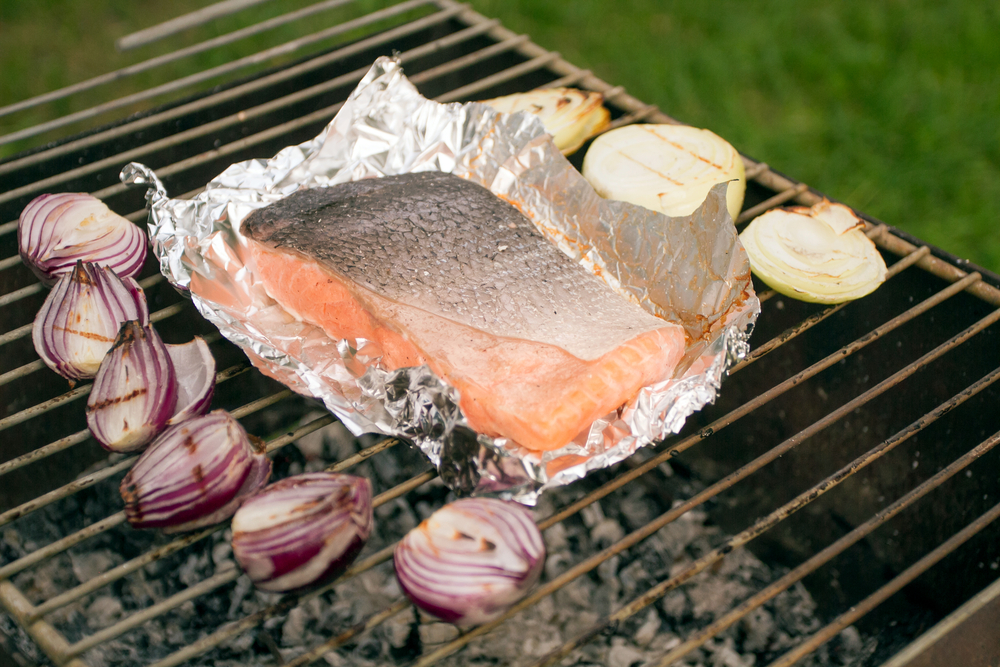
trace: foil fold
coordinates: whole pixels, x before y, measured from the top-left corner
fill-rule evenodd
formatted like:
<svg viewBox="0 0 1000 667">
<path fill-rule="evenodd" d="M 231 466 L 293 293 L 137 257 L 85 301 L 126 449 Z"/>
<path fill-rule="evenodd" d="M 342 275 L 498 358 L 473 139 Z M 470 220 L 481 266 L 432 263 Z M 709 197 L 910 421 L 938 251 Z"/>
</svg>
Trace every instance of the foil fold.
<svg viewBox="0 0 1000 667">
<path fill-rule="evenodd" d="M 538 119 L 528 113 L 502 114 L 480 103 L 440 104 L 422 97 L 393 58 L 379 58 L 331 122 L 315 139 L 282 150 L 270 160 L 251 160 L 231 165 L 192 200 L 171 199 L 153 170 L 134 162 L 122 169 L 122 182 L 147 185 L 150 236 L 163 273 L 176 288 L 190 295 L 199 312 L 245 352 L 256 367 L 300 393 L 320 399 L 353 433 L 373 432 L 405 438 L 423 451 L 447 484 L 461 494 L 493 494 L 531 504 L 544 489 L 568 483 L 624 459 L 641 447 L 679 432 L 688 416 L 716 398 L 727 369 L 748 353 L 748 335 L 761 308 L 750 282 L 749 263 L 727 210 L 725 183 L 715 186 L 702 206 L 689 216 L 671 218 L 634 205 L 602 199 L 560 153 Z M 446 171 L 477 182 L 520 209 L 552 243 L 603 278 L 613 289 L 657 316 L 685 327 L 688 339 L 685 355 L 673 376 L 648 387 L 614 413 L 597 420 L 573 442 L 556 451 L 538 452 L 474 432 L 462 416 L 457 391 L 425 366 L 397 369 L 382 368 L 377 344 L 362 339 L 332 340 L 319 328 L 296 318 L 271 299 L 257 280 L 239 228 L 245 215 L 303 188 L 323 187 L 364 178 L 427 170 Z"/>
</svg>

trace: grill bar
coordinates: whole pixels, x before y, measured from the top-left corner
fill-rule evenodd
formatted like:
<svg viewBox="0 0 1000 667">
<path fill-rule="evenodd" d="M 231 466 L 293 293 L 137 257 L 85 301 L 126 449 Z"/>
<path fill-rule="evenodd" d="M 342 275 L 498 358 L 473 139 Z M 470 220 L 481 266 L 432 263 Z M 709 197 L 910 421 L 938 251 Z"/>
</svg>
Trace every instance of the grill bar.
<svg viewBox="0 0 1000 667">
<path fill-rule="evenodd" d="M 157 560 L 161 559 L 209 536 L 225 527 L 224 524 L 183 536 L 170 543 L 124 563 L 64 593 L 51 598 L 43 603 L 35 606 L 31 613 L 27 615 L 27 621 L 32 622 L 42 618 L 47 614 L 59 609 L 128 575 Z M 115 525 L 121 524 L 125 517 L 122 511 L 121 518 Z"/>
<path fill-rule="evenodd" d="M 4 602 L 6 609 L 18 620 L 20 624 L 41 649 L 50 657 L 63 655 L 70 645 L 63 636 L 51 625 L 43 621 L 38 621 L 29 624 L 24 622 L 20 609 L 30 607 L 30 603 L 13 583 L 5 580 L 0 580 L 0 597 Z M 67 661 L 60 660 L 56 663 L 63 667 L 88 667 L 84 662 L 74 659 Z"/>
<path fill-rule="evenodd" d="M 166 37 L 183 31 L 190 28 L 202 25 L 222 16 L 226 16 L 267 1 L 268 0 L 219 0 L 213 4 L 154 26 L 136 32 L 125 36 L 116 41 L 116 48 L 121 51 L 128 50 L 156 42 Z"/>
<path fill-rule="evenodd" d="M 547 586 L 543 585 L 495 621 L 478 627 L 422 658 L 413 667 L 422 667 L 453 653 L 473 638 L 491 630 L 505 620 L 549 594 L 568 581 L 594 569 L 601 563 L 641 541 L 689 511 L 711 499 L 789 451 L 805 439 L 800 433 L 732 473 L 623 539 L 556 578 Z M 725 554 L 719 553 L 715 560 L 710 559 L 711 554 L 696 561 L 681 574 L 662 583 L 643 596 L 631 606 L 627 606 L 604 622 L 599 621 L 583 636 L 590 640 L 611 622 L 630 616 L 634 605 L 636 611 L 645 607 L 668 591 L 702 571 Z M 923 357 L 928 361 L 941 355 L 1000 319 L 1000 309 Z M 882 382 L 871 390 L 881 389 L 880 393 L 902 380 L 901 373 L 910 375 L 921 367 L 915 364 Z M 858 399 L 845 414 L 864 402 Z M 560 649 L 560 658 L 577 646 L 573 644 L 564 654 Z M 716 432 L 718 428 L 709 427 L 703 431 Z M 572 577 L 563 581 L 571 572 Z M 973 458 L 986 451 L 978 452 Z"/>
<path fill-rule="evenodd" d="M 36 283 L 21 290 L 20 289 L 3 296 L 8 297 L 6 301 L 0 303 L 0 307 L 5 306 L 32 295 L 43 292 L 44 288 L 41 283 Z M 30 332 L 30 325 L 25 325 L 0 337 L 0 345 L 10 342 L 26 335 Z M 163 281 L 162 275 L 158 274 L 139 281 L 139 285 L 145 290 Z M 161 313 L 154 313 L 149 317 L 156 317 L 160 319 L 169 315 Z M 14 257 L 8 258 L 12 262 L 16 259 L 20 264 L 20 255 Z M 166 313 L 173 312 L 168 310 Z"/>
<path fill-rule="evenodd" d="M 386 609 L 370 617 L 364 623 L 358 624 L 322 645 L 289 662 L 286 667 L 299 667 L 303 665 L 310 664 L 318 660 L 329 651 L 345 644 L 358 635 L 372 628 L 404 610 L 410 604 L 408 600 L 403 599 L 396 602 Z"/>
<path fill-rule="evenodd" d="M 370 14 L 360 19 L 349 21 L 246 57 L 139 92 L 15 132 L 0 136 L 0 146 L 28 138 L 115 110 L 169 93 L 178 91 L 245 68 L 262 64 L 276 57 L 288 55 L 306 46 L 338 36 L 386 18 L 390 18 L 429 4 L 429 0 L 408 0 L 400 4 Z"/>
<path fill-rule="evenodd" d="M 735 224 L 741 224 L 747 222 L 770 209 L 781 205 L 797 197 L 807 191 L 808 187 L 806 184 L 802 183 L 782 191 L 760 203 L 740 213 Z M 762 169 L 761 174 L 766 172 Z"/>
<path fill-rule="evenodd" d="M 33 608 L 27 615 L 28 621 L 33 621 L 131 573 L 151 562 L 158 560 L 224 528 L 226 523 L 201 532 L 179 537 L 170 543 L 148 552 Z M 0 579 L 9 577 L 92 537 L 123 523 L 126 519 L 123 511 L 107 518 L 31 554 L 0 569 Z M 274 451 L 332 423 L 335 419 L 330 415 L 324 415 L 283 436 L 276 438 L 268 443 L 268 451 Z M 373 500 L 376 507 L 430 480 L 434 474 L 424 473 Z M 396 439 L 388 439 L 361 452 L 353 458 L 351 465 L 357 464 L 374 454 L 398 443 Z M 334 466 L 339 471 L 349 468 L 346 460 Z"/>
<path fill-rule="evenodd" d="M 115 624 L 97 632 L 69 646 L 62 655 L 60 659 L 73 658 L 102 643 L 119 636 L 132 629 L 136 628 L 144 623 L 203 595 L 235 581 L 242 574 L 238 568 L 233 567 L 200 582 L 164 600 L 138 612 Z"/>
<path fill-rule="evenodd" d="M 73 445 L 86 441 L 90 436 L 89 428 L 60 439 L 49 444 L 44 445 L 33 451 L 0 464 L 0 476 L 68 448 Z M 218 373 L 216 380 L 217 385 L 248 371 L 250 367 L 241 363 Z"/>
<path fill-rule="evenodd" d="M 1000 433 L 992 436 L 936 474 L 885 508 L 873 517 L 815 555 L 737 607 L 694 637 L 675 648 L 662 659 L 660 665 L 670 665 L 705 640 L 735 623 L 747 613 L 758 607 L 858 542 L 911 504 L 936 488 L 995 447 L 1000 443 Z"/>
<path fill-rule="evenodd" d="M 6 579 L 21 571 L 68 549 L 98 534 L 121 524 L 125 521 L 125 512 L 118 512 L 58 541 L 36 550 L 27 556 L 11 563 L 0 569 L 0 578 Z"/>
<path fill-rule="evenodd" d="M 328 0 L 291 13 L 285 14 L 236 31 L 117 70 L 16 103 L 0 107 L 0 116 L 8 115 L 46 103 L 65 98 L 77 93 L 92 89 L 104 84 L 119 81 L 125 78 L 171 62 L 237 41 L 312 15 L 347 4 L 354 0 Z"/>
<path fill-rule="evenodd" d="M 553 664 L 613 624 L 621 622 L 644 609 L 668 592 L 719 561 L 734 550 L 745 545 L 792 514 L 894 449 L 969 399 L 993 384 L 1000 376 L 999 368 L 964 391 L 833 474 L 755 523 L 752 527 L 727 540 L 677 575 L 666 580 L 614 614 L 602 619 L 576 638 L 536 663 L 533 667 Z M 799 434 L 779 445 L 783 453 L 799 442 L 851 412 L 876 393 L 881 393 L 897 379 L 893 376 Z M 734 615 L 731 623 L 724 623 L 728 616 L 721 619 L 674 649 L 662 664 L 666 665 L 685 655 L 737 621 L 746 614 Z M 789 586 L 774 589 L 773 595 L 761 600 L 762 604 Z M 841 551 L 854 544 L 856 540 L 845 545 Z M 749 612 L 760 604 L 744 611 Z"/>
<path fill-rule="evenodd" d="M 631 478 L 622 477 L 620 483 L 615 483 L 609 484 L 607 489 L 601 494 L 592 494 L 583 499 L 555 517 L 548 520 L 539 524 L 543 529 L 554 522 L 554 520 L 561 520 L 573 512 L 578 511 L 614 489 L 619 487 Z M 943 292 L 947 296 L 941 297 L 940 295 L 933 297 L 923 304 L 918 305 L 911 309 L 912 313 L 911 317 L 914 317 L 945 298 L 961 290 L 964 284 L 958 284 L 947 287 Z M 434 473 L 430 471 L 425 474 L 426 479 L 418 477 L 411 481 L 409 485 L 402 485 L 386 493 L 391 493 L 395 497 L 404 493 L 410 489 L 418 486 L 433 477 Z M 967 281 L 977 280 L 978 276 L 968 276 Z M 220 637 L 219 642 L 223 641 L 228 637 L 228 633 L 225 637 Z M 653 466 L 645 466 L 646 470 L 652 469 Z M 385 496 L 384 494 L 376 499 L 377 501 Z M 674 450 L 670 454 L 675 455 Z M 774 453 L 774 458 L 778 455 Z M 595 566 L 600 563 L 595 563 L 594 568 Z"/>
<path fill-rule="evenodd" d="M 43 287 L 39 282 L 14 291 L 0 297 L 0 307 L 2 307 L 19 300 L 39 293 L 43 291 Z"/>
<path fill-rule="evenodd" d="M 730 370 L 731 375 L 795 338 L 846 307 L 850 303 L 842 303 L 828 308 L 805 319 L 799 324 L 755 348 L 742 360 L 734 365 Z M 910 267 L 931 251 L 927 246 L 923 246 L 898 261 L 887 269 L 887 280 L 897 275 L 903 270 Z M 973 284 L 977 281 L 969 279 L 969 284 Z"/>
<path fill-rule="evenodd" d="M 85 387 L 80 387 L 47 403 L 38 405 L 0 420 L 0 430 L 1 430 L 54 408 L 89 392 L 89 388 L 84 392 Z M 44 361 L 39 359 L 0 375 L 0 386 L 22 378 L 45 367 Z M 185 304 L 178 303 L 155 312 L 150 315 L 150 322 L 155 323 L 181 313 L 185 309 Z M 32 325 L 26 325 L 16 331 L 27 328 L 26 334 L 30 332 Z"/>
<path fill-rule="evenodd" d="M 278 615 L 285 613 L 301 602 L 305 602 L 330 590 L 344 581 L 354 577 L 392 558 L 393 544 L 378 552 L 354 564 L 336 581 L 300 597 L 293 595 L 287 596 L 278 603 L 248 616 L 234 623 L 225 625 L 213 634 L 203 638 L 165 658 L 149 666 L 151 667 L 173 667 L 204 653 L 225 641 L 238 635 Z"/>
<path fill-rule="evenodd" d="M 840 616 L 797 647 L 769 665 L 768 667 L 789 667 L 831 639 L 844 629 L 912 582 L 919 576 L 956 550 L 974 536 L 1000 517 L 1000 503 L 965 527 L 951 538 L 915 563 L 887 584 Z"/>
<path fill-rule="evenodd" d="M 99 471 L 77 478 L 74 482 L 39 496 L 33 500 L 0 514 L 0 526 L 5 525 L 32 512 L 78 492 L 129 468 L 135 461 L 137 457 L 132 456 Z"/>
<path fill-rule="evenodd" d="M 80 478 L 71 483 L 42 495 L 33 500 L 0 514 L 0 527 L 16 519 L 95 484 L 129 467 L 139 457 L 133 456 L 120 461 L 116 464 Z M 284 390 L 229 411 L 235 418 L 240 419 L 254 412 L 267 408 L 292 395 L 291 390 Z"/>
<path fill-rule="evenodd" d="M 449 0 L 408 4 L 436 7 L 438 11 L 293 66 L 163 112 L 0 165 L 2 175 L 172 119 L 246 97 L 275 83 L 434 26 L 454 31 L 402 53 L 404 63 L 486 36 L 493 43 L 413 74 L 410 79 L 421 86 L 449 74 L 459 83 L 436 98 L 440 101 L 463 100 L 530 75 L 534 86 L 577 85 L 604 92 L 607 102 L 622 110 L 613 127 L 640 121 L 675 122 L 654 106 L 645 104 L 513 32 Z M 695 433 L 668 444 L 646 462 L 622 473 L 538 522 L 543 529 L 564 520 L 689 449 L 920 316 L 948 303 L 962 291 L 1000 307 L 1000 292 L 977 273 L 970 273 L 897 236 L 883 223 L 871 221 L 867 232 L 883 250 L 902 257 L 890 267 L 890 277 L 900 276 L 908 268 L 919 268 L 951 283 L 824 358 L 767 389 Z M 55 662 L 82 665 L 77 656 L 189 601 L 232 583 L 240 573 L 237 569 L 222 571 L 71 645 L 44 617 L 136 572 L 149 563 L 178 552 L 225 527 L 215 527 L 150 550 L 82 584 L 33 605 L 8 581 L 1 581 L 123 523 L 123 514 L 118 512 L 0 568 L 0 600 Z M 751 462 L 605 550 L 586 557 L 561 576 L 547 582 L 497 622 L 475 630 L 421 657 L 417 665 L 431 664 L 635 544 L 678 517 L 762 470 L 764 466 L 871 400 L 904 384 L 904 380 L 998 321 L 998 310 L 945 342 Z M 366 68 L 342 74 L 320 84 L 64 172 L 50 175 L 0 196 L 0 204 L 73 180 L 90 178 L 157 151 L 181 150 L 185 143 L 284 109 L 359 81 Z M 892 450 L 996 382 L 997 369 L 743 531 L 708 555 L 717 563 L 728 551 L 744 544 Z M 392 544 L 356 563 L 340 580 L 304 596 L 286 596 L 274 605 L 229 624 L 157 662 L 157 667 L 183 663 L 392 558 Z M 285 116 L 279 124 L 197 155 L 170 154 L 167 166 L 156 169 L 162 178 L 184 177 L 219 160 L 328 120 L 341 103 L 295 117 Z M 912 580 L 919 564 L 924 572 L 948 552 L 986 524 L 982 516 L 866 599 L 864 612 L 842 616 L 780 660 L 798 660 Z M 768 164 L 747 159 L 747 178 L 775 193 L 740 215 L 741 223 L 768 209 L 792 200 L 809 205 L 820 199 L 820 194 L 769 169 Z M 0 514 L 0 526 L 116 474 L 132 463 L 128 458 Z M 844 310 L 836 305 L 810 314 L 756 348 L 731 371 L 732 375 L 767 356 Z M 406 608 L 409 603 L 400 599 L 298 657 L 292 664 L 304 665 L 349 642 Z M 87 430 L 61 438 L 0 465 L 2 475 L 89 439 Z M 672 577 L 604 619 L 572 642 L 575 647 L 607 625 L 635 614 L 653 589 L 681 584 Z M 422 486 L 437 475 L 431 469 L 375 496 L 379 506 Z M 269 441 L 269 453 L 334 421 L 328 414 Z M 478 64 L 505 54 L 515 54 L 524 59 L 480 79 L 467 76 Z M 398 444 L 389 438 L 328 467 L 343 471 Z M 292 393 L 280 391 L 243 404 L 234 413 L 242 418 L 287 400 Z M 42 364 L 36 360 L 0 376 L 0 386 L 25 379 Z M 41 404 L 0 421 L 0 431 L 46 413 Z M 13 305 L 41 290 L 35 284 L 0 296 L 0 305 Z M 0 345 L 18 340 L 30 333 L 30 323 L 0 335 Z M 908 506 L 944 480 L 930 487 L 931 479 L 904 495 Z M 179 303 L 157 312 L 164 317 L 193 314 Z M 94 192 L 103 199 L 125 193 L 124 186 L 116 184 Z M 15 268 L 21 260 L 16 255 L 0 261 L 0 271 Z M 867 534 L 892 517 L 880 512 L 861 527 L 878 522 Z M 0 225 L 0 234 L 14 232 L 17 222 Z M 685 639 L 708 641 L 707 629 Z M 372 28 L 376 20 L 370 15 L 357 20 Z M 775 292 L 760 292 L 762 304 L 770 301 Z M 139 210 L 127 216 L 138 222 L 146 213 Z M 694 566 L 703 571 L 710 563 L 699 561 Z M 69 402 L 66 394 L 48 400 Z M 739 620 L 736 608 L 725 618 Z M 218 39 L 236 40 L 235 32 Z M 539 84 L 542 72 L 552 79 Z M 556 652 L 565 656 L 569 643 Z M 772 597 L 782 591 L 774 583 Z M 972 453 L 951 464 L 948 471 Z"/>
<path fill-rule="evenodd" d="M 250 120 L 284 109 L 292 105 L 318 96 L 349 84 L 357 83 L 366 73 L 367 67 L 352 72 L 227 116 L 192 128 L 98 161 L 44 179 L 0 195 L 0 203 L 105 170 L 118 168 L 129 161 L 140 160 L 146 155 L 163 150 L 243 124 Z M 320 60 L 333 61 L 347 58 L 363 51 L 441 23 L 457 14 L 456 9 L 436 13 L 386 32 L 339 49 Z M 445 48 L 480 35 L 489 29 L 489 25 L 471 27 L 426 45 L 410 50 L 400 56 L 403 62 L 427 55 L 438 49 Z M 205 102 L 215 102 L 226 94 L 222 93 L 207 98 Z"/>
</svg>

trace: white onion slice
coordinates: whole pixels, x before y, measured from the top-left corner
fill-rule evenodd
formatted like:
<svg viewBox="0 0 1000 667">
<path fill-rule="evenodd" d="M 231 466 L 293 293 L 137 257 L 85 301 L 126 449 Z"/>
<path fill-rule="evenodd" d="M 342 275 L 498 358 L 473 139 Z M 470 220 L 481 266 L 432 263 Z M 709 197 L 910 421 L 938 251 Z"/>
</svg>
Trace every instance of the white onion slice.
<svg viewBox="0 0 1000 667">
<path fill-rule="evenodd" d="M 466 498 L 446 505 L 408 533 L 396 546 L 394 557 L 397 578 L 402 589 L 413 602 L 426 612 L 462 627 L 486 623 L 502 614 L 508 607 L 524 596 L 540 575 L 545 559 L 545 547 L 540 533 L 527 508 L 513 502 L 487 498 Z"/>
<path fill-rule="evenodd" d="M 112 269 L 121 277 L 133 277 L 141 271 L 147 251 L 147 238 L 138 226 L 110 210 L 101 200 L 84 193 L 41 194 L 27 205 L 19 218 L 18 233 L 19 253 L 25 263 L 39 278 L 43 284 L 50 287 L 63 275 L 70 272 L 78 260 L 92 263 Z"/>
<path fill-rule="evenodd" d="M 864 223 L 848 207 L 825 200 L 811 208 L 799 207 L 771 210 L 755 219 L 739 236 L 750 259 L 752 271 L 771 288 L 783 294 L 803 301 L 832 304 L 859 298 L 873 291 L 886 279 L 886 266 L 874 243 L 864 233 Z"/>
<path fill-rule="evenodd" d="M 610 131 L 597 138 L 589 148 L 584 160 L 582 174 L 603 198 L 630 202 L 673 217 L 689 215 L 704 202 L 713 185 L 728 181 L 727 207 L 733 220 L 737 218 L 742 207 L 746 184 L 744 164 L 737 151 L 727 142 L 710 131 L 682 125 L 633 124 Z"/>
<path fill-rule="evenodd" d="M 505 113 L 527 111 L 538 116 L 562 153 L 568 155 L 579 149 L 583 142 L 606 128 L 610 121 L 610 113 L 603 105 L 603 95 L 597 92 L 568 88 L 550 88 L 515 94 L 482 101 L 496 110 Z"/>
<path fill-rule="evenodd" d="M 177 397 L 175 410 L 166 425 L 174 425 L 194 416 L 202 415 L 208 410 L 214 393 L 216 364 L 208 345 L 202 338 L 197 336 L 191 341 L 184 344 L 168 344 L 166 347 L 175 371 Z"/>
</svg>

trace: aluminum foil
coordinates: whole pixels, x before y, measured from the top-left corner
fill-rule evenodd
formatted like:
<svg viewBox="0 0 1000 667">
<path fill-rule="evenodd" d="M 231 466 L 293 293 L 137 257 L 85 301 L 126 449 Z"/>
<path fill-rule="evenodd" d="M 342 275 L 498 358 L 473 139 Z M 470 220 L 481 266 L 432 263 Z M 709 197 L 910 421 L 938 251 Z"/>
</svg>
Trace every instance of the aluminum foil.
<svg viewBox="0 0 1000 667">
<path fill-rule="evenodd" d="M 694 214 L 674 219 L 627 203 L 603 200 L 559 152 L 537 118 L 527 113 L 503 114 L 477 103 L 444 105 L 423 98 L 403 74 L 396 59 L 379 58 L 328 126 L 314 140 L 286 148 L 269 160 L 251 160 L 231 165 L 192 200 L 170 199 L 153 170 L 133 162 L 122 171 L 122 182 L 148 185 L 149 231 L 163 273 L 176 288 L 188 292 L 199 311 L 244 351 L 258 368 L 300 393 L 320 399 L 353 433 L 374 432 L 406 438 L 420 448 L 438 469 L 444 481 L 459 493 L 499 495 L 531 504 L 545 488 L 565 484 L 620 461 L 642 447 L 679 431 L 690 414 L 713 401 L 728 367 L 747 354 L 749 332 L 761 308 L 750 283 L 749 263 L 726 207 L 726 184 L 718 184 Z M 304 188 L 321 187 L 371 177 L 428 170 L 445 171 L 475 181 L 516 206 L 562 251 L 599 274 L 612 288 L 654 314 L 684 327 L 688 337 L 686 354 L 674 375 L 646 388 L 622 408 L 593 423 L 574 442 L 556 451 L 538 452 L 474 432 L 462 416 L 456 391 L 425 366 L 392 370 L 381 366 L 378 345 L 362 339 L 333 340 L 317 327 L 296 319 L 267 295 L 257 279 L 239 229 L 246 214 Z"/>
</svg>

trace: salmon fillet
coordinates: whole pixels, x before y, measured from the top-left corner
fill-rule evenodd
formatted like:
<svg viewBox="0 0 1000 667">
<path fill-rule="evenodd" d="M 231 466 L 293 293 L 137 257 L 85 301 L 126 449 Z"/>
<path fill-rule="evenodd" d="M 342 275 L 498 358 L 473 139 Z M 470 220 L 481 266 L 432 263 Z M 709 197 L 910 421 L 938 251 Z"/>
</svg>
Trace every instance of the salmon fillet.
<svg viewBox="0 0 1000 667">
<path fill-rule="evenodd" d="M 520 212 L 479 185 L 449 174 L 430 172 L 365 180 L 333 187 L 301 191 L 251 214 L 241 224 L 257 273 L 267 293 L 294 316 L 322 328 L 331 338 L 365 338 L 381 346 L 383 366 L 390 370 L 424 364 L 458 390 L 462 412 L 476 432 L 509 439 L 532 450 L 553 450 L 568 444 L 593 421 L 619 408 L 644 386 L 667 378 L 685 350 L 684 330 L 651 315 L 624 298 L 543 238 Z"/>
</svg>

